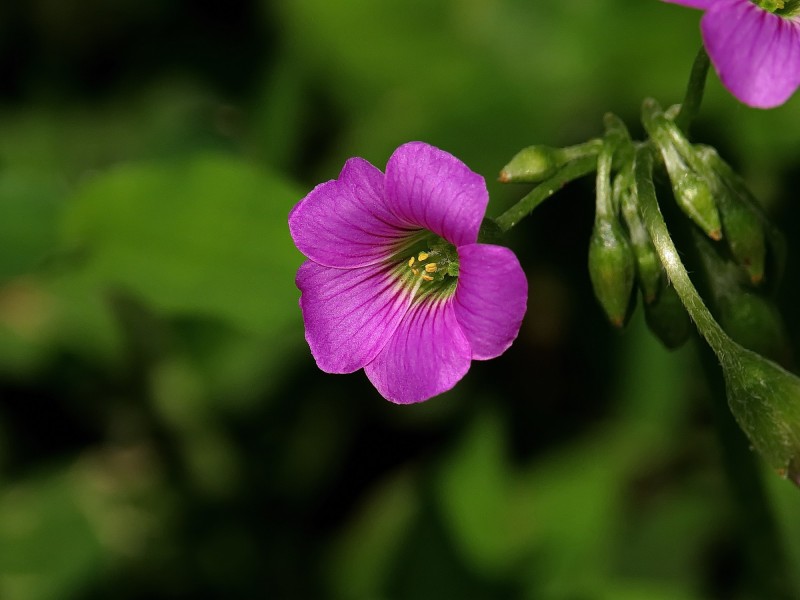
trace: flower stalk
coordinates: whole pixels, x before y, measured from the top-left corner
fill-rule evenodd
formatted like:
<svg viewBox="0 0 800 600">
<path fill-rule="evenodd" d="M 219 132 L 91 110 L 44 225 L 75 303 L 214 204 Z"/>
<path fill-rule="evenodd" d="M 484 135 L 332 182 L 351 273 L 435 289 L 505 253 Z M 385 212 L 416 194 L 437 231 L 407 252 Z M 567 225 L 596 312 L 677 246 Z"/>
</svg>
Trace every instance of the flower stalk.
<svg viewBox="0 0 800 600">
<path fill-rule="evenodd" d="M 663 265 L 672 284 L 698 330 L 716 355 L 723 370 L 730 409 L 740 426 L 748 436 L 752 444 L 778 473 L 800 486 L 800 379 L 758 354 L 746 349 L 733 340 L 716 321 L 693 285 L 670 236 L 658 206 L 652 179 L 652 149 L 646 145 L 637 150 L 635 172 L 641 213 Z"/>
<path fill-rule="evenodd" d="M 691 123 L 698 113 L 703 98 L 706 80 L 710 65 L 710 61 L 704 46 L 701 46 L 696 56 L 692 67 L 683 102 L 675 119 L 675 123 L 684 133 L 688 134 Z"/>
<path fill-rule="evenodd" d="M 496 219 L 496 223 L 503 232 L 510 230 L 544 201 L 558 191 L 569 182 L 595 171 L 597 163 L 597 157 L 593 155 L 584 156 L 566 164 L 552 176 L 541 182 L 515 204 Z"/>
<path fill-rule="evenodd" d="M 692 283 L 668 231 L 659 207 L 652 178 L 653 160 L 651 147 L 644 145 L 637 150 L 635 172 L 637 191 L 642 216 L 665 271 L 689 314 L 701 334 L 718 357 L 724 353 L 728 345 L 735 344 L 714 319 Z"/>
</svg>

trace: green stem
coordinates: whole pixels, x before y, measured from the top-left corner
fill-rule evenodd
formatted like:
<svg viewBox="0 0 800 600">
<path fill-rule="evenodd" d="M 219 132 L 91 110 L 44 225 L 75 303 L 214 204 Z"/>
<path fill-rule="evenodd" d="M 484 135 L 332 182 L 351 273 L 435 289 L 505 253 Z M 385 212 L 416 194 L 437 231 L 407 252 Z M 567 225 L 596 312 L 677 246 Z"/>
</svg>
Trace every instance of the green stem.
<svg viewBox="0 0 800 600">
<path fill-rule="evenodd" d="M 596 182 L 596 211 L 595 218 L 602 220 L 612 220 L 615 216 L 614 205 L 612 201 L 612 193 L 610 181 L 614 149 L 611 143 L 605 142 L 598 156 L 596 167 L 597 171 Z"/>
<path fill-rule="evenodd" d="M 595 170 L 598 158 L 594 155 L 589 155 L 575 160 L 563 166 L 556 174 L 540 183 L 525 196 L 496 219 L 497 224 L 503 232 L 510 230 L 535 209 L 541 203 L 563 187 L 566 183 L 583 176 Z"/>
<path fill-rule="evenodd" d="M 695 59 L 692 68 L 685 95 L 678 114 L 674 121 L 682 131 L 688 135 L 689 128 L 691 123 L 699 111 L 703 96 L 706 79 L 710 64 L 709 58 L 704 47 L 701 46 Z"/>
<path fill-rule="evenodd" d="M 646 227 L 667 274 L 672 284 L 690 316 L 709 345 L 718 356 L 724 355 L 726 349 L 734 343 L 722 329 L 710 313 L 690 279 L 687 271 L 669 234 L 658 204 L 652 179 L 653 159 L 650 145 L 643 145 L 637 149 L 635 164 L 636 187 L 641 213 Z"/>
<path fill-rule="evenodd" d="M 793 598 L 793 577 L 787 569 L 785 555 L 775 520 L 768 501 L 756 460 L 748 441 L 734 420 L 727 403 L 717 364 L 710 367 L 711 361 L 705 361 L 710 381 L 714 384 L 712 408 L 723 453 L 723 464 L 740 513 L 739 519 L 743 532 L 743 539 L 756 578 L 765 597 L 786 600 Z M 652 180 L 653 150 L 649 145 L 642 145 L 637 151 L 635 163 L 636 188 L 641 214 L 669 279 L 689 314 L 719 361 L 724 363 L 726 354 L 738 346 L 721 328 L 714 319 L 694 286 L 671 238 L 658 205 Z"/>
</svg>

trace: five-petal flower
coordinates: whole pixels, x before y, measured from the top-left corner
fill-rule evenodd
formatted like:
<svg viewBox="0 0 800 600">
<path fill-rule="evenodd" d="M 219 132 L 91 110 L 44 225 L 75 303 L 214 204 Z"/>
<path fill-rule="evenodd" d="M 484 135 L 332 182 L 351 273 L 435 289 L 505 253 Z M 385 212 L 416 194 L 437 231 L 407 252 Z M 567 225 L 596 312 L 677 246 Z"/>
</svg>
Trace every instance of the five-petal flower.
<svg viewBox="0 0 800 600">
<path fill-rule="evenodd" d="M 771 108 L 783 104 L 800 85 L 800 16 L 794 14 L 788 15 L 770 11 L 749 0 L 663 0 L 667 2 L 705 10 L 701 23 L 704 44 L 711 60 L 723 83 L 734 96 L 744 103 L 757 108 Z M 775 2 L 775 6 L 782 6 L 784 2 Z"/>
<path fill-rule="evenodd" d="M 482 360 L 497 357 L 509 347 L 518 334 L 527 303 L 527 280 L 514 254 L 506 247 L 476 243 L 489 196 L 483 178 L 450 154 L 418 141 L 401 145 L 388 160 L 385 174 L 361 158 L 348 159 L 338 178 L 319 185 L 294 207 L 289 216 L 289 228 L 295 244 L 309 259 L 299 268 L 296 279 L 309 347 L 320 369 L 330 373 L 350 373 L 363 368 L 371 382 L 386 399 L 398 403 L 412 403 L 426 400 L 453 387 L 468 370 L 472 359 Z"/>
</svg>

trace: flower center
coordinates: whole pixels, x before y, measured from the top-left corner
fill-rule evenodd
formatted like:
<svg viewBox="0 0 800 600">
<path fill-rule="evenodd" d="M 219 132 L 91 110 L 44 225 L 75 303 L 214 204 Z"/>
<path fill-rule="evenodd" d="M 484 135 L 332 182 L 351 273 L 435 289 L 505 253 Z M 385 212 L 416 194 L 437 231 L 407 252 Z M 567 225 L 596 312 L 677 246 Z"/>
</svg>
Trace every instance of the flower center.
<svg viewBox="0 0 800 600">
<path fill-rule="evenodd" d="M 786 18 L 793 17 L 800 12 L 800 0 L 787 0 L 779 2 L 780 4 L 775 11 L 778 15 Z M 778 3 L 778 0 L 773 0 L 777 3 Z"/>
<path fill-rule="evenodd" d="M 407 264 L 414 276 L 418 277 L 427 282 L 439 281 L 443 280 L 446 276 L 457 276 L 458 262 L 453 260 L 449 254 L 438 249 L 422 250 L 415 255 L 410 257 Z M 453 273 L 453 267 L 455 267 L 455 273 Z"/>
<path fill-rule="evenodd" d="M 776 12 L 779 10 L 784 8 L 784 0 L 756 0 L 754 3 L 758 6 L 770 12 Z"/>
<path fill-rule="evenodd" d="M 459 271 L 459 266 L 457 249 L 451 244 L 438 236 L 426 232 L 414 240 L 394 257 L 393 261 L 401 261 L 396 271 L 404 286 L 414 290 L 414 294 L 418 299 L 432 295 L 450 295 L 455 289 Z"/>
<path fill-rule="evenodd" d="M 800 0 L 751 0 L 752 3 L 766 11 L 776 14 L 783 17 L 790 17 L 797 13 L 800 6 Z"/>
</svg>

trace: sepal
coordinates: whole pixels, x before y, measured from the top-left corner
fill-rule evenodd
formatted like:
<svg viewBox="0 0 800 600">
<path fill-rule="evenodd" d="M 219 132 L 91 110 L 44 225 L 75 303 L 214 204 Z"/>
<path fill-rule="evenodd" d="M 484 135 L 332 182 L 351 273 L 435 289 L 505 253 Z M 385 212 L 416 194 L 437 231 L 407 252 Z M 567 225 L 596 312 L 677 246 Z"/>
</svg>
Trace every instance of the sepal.
<svg viewBox="0 0 800 600">
<path fill-rule="evenodd" d="M 696 154 L 708 171 L 714 192 L 718 196 L 724 231 L 731 253 L 737 262 L 743 267 L 754 284 L 761 283 L 765 275 L 767 248 L 767 232 L 771 226 L 766 216 L 759 208 L 755 200 L 732 170 L 719 156 L 713 147 L 697 145 Z M 783 248 L 782 238 L 777 245 Z"/>
</svg>

